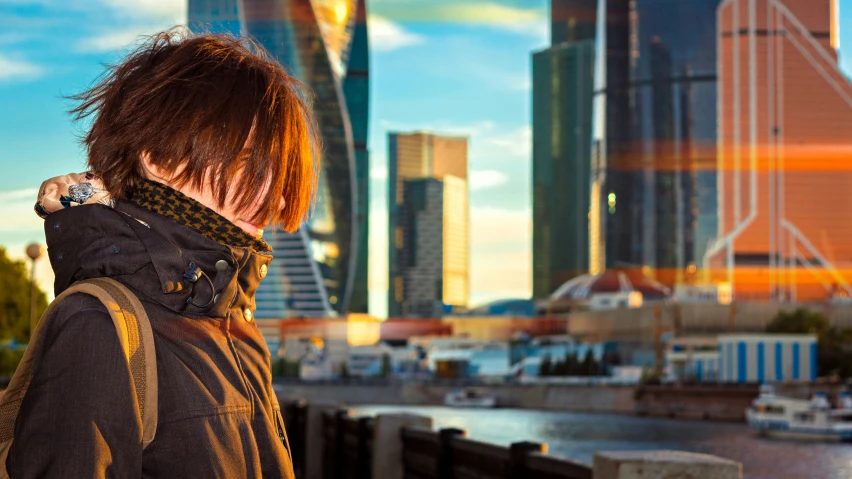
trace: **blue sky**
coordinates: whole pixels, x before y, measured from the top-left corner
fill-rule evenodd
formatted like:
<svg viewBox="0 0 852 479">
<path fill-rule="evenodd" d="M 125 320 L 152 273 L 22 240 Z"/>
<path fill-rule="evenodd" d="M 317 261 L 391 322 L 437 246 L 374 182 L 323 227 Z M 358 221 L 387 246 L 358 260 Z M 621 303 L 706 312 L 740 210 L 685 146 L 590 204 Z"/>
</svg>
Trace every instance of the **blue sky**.
<svg viewBox="0 0 852 479">
<path fill-rule="evenodd" d="M 371 37 L 371 122 L 370 131 L 371 169 L 371 301 L 374 313 L 381 315 L 385 312 L 386 268 L 386 136 L 388 131 L 423 129 L 470 136 L 472 252 L 472 303 L 505 296 L 527 296 L 530 292 L 530 53 L 548 46 L 547 0 L 369 0 Z M 72 105 L 61 96 L 78 92 L 102 71 L 102 64 L 120 59 L 120 52 L 138 36 L 185 20 L 185 0 L 0 0 L 0 206 L 0 244 L 20 258 L 27 242 L 42 241 L 41 220 L 32 213 L 34 191 L 45 178 L 84 169 L 84 154 L 77 141 L 82 126 L 72 124 L 65 111 Z M 841 0 L 841 47 L 852 44 L 852 0 Z M 46 260 L 40 265 L 39 274 L 48 290 L 52 280 Z M 842 58 L 845 71 L 852 72 L 852 58 Z"/>
</svg>

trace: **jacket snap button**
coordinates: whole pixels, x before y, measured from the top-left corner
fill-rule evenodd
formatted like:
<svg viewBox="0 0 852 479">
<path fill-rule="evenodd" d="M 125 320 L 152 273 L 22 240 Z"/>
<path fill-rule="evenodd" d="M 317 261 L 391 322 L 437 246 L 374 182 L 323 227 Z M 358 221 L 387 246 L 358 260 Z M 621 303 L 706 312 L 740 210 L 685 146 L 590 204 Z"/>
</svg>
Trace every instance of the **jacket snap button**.
<svg viewBox="0 0 852 479">
<path fill-rule="evenodd" d="M 253 319 L 252 311 L 250 309 L 246 308 L 243 313 L 244 318 L 247 322 L 251 322 Z"/>
<path fill-rule="evenodd" d="M 220 297 L 220 294 L 216 294 L 213 299 L 213 302 L 214 304 L 217 303 Z"/>
<path fill-rule="evenodd" d="M 266 274 L 267 276 L 268 269 L 267 265 L 263 264 L 264 265 L 261 265 L 259 273 L 261 278 L 265 278 Z"/>
<path fill-rule="evenodd" d="M 224 271 L 228 269 L 229 265 L 227 261 L 223 260 L 220 260 L 215 263 L 215 267 L 219 272 Z"/>
</svg>

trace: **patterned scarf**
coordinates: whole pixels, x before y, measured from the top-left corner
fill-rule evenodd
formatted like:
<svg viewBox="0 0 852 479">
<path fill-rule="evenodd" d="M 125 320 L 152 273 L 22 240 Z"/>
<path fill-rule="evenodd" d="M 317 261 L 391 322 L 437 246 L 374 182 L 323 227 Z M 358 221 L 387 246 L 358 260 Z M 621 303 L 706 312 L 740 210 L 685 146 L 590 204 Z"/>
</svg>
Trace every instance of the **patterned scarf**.
<svg viewBox="0 0 852 479">
<path fill-rule="evenodd" d="M 237 247 L 247 247 L 259 252 L 269 252 L 273 249 L 264 241 L 251 235 L 211 209 L 172 188 L 160 183 L 148 180 L 142 180 L 139 184 L 133 197 L 132 201 L 150 211 L 168 218 L 179 224 L 189 227 L 209 239 L 222 244 Z"/>
</svg>

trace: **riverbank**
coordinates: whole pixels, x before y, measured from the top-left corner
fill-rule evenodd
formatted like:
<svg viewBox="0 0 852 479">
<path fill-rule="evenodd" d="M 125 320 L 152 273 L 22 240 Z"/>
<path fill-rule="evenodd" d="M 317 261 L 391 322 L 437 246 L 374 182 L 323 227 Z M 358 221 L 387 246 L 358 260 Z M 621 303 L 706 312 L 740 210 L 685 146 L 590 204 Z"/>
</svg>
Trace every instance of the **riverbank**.
<svg viewBox="0 0 852 479">
<path fill-rule="evenodd" d="M 634 387 L 626 386 L 525 385 L 497 385 L 475 386 L 480 390 L 497 398 L 498 407 L 524 409 L 631 414 L 635 413 Z M 446 394 L 458 389 L 456 385 L 419 382 L 403 382 L 363 384 L 328 383 L 316 384 L 302 382 L 274 384 L 279 400 L 304 399 L 308 401 L 335 401 L 344 402 L 348 405 L 393 405 L 436 406 L 443 405 Z"/>
</svg>

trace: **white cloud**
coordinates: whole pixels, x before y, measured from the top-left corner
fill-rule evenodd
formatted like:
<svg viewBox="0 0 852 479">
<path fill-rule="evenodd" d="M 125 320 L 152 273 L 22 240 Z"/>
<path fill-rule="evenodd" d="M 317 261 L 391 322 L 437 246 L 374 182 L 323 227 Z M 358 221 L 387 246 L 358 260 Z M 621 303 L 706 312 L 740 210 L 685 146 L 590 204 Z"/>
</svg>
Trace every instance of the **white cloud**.
<svg viewBox="0 0 852 479">
<path fill-rule="evenodd" d="M 421 44 L 426 40 L 423 37 L 405 30 L 398 24 L 380 16 L 370 15 L 368 18 L 368 27 L 370 46 L 371 50 L 383 52 L 391 51 L 410 46 Z"/>
<path fill-rule="evenodd" d="M 135 27 L 130 27 L 126 29 L 111 31 L 92 37 L 83 39 L 76 44 L 77 51 L 84 52 L 100 53 L 127 48 L 138 41 L 140 37 L 142 29 Z"/>
<path fill-rule="evenodd" d="M 543 43 L 547 43 L 550 33 L 549 26 L 544 18 L 539 18 L 529 21 L 507 22 L 496 25 L 501 29 L 536 39 Z"/>
<path fill-rule="evenodd" d="M 493 155 L 497 155 L 510 157 L 514 159 L 524 159 L 528 161 L 531 157 L 532 149 L 532 131 L 531 126 L 527 125 L 513 130 L 509 132 L 501 132 L 501 134 L 490 135 L 482 140 L 487 151 L 488 156 Z"/>
<path fill-rule="evenodd" d="M 102 5 L 110 8 L 119 13 L 138 20 L 143 19 L 172 24 L 182 24 L 186 23 L 187 13 L 187 0 L 101 0 Z"/>
<path fill-rule="evenodd" d="M 506 184 L 509 180 L 509 176 L 504 172 L 493 170 L 473 170 L 469 172 L 469 186 L 472 191 L 492 188 Z"/>
<path fill-rule="evenodd" d="M 0 52 L 0 80 L 31 79 L 41 76 L 45 72 L 43 68 L 33 63 L 23 60 L 19 60 L 6 56 Z"/>
</svg>

